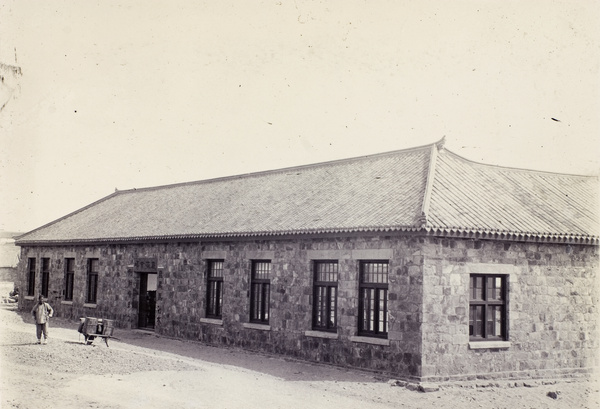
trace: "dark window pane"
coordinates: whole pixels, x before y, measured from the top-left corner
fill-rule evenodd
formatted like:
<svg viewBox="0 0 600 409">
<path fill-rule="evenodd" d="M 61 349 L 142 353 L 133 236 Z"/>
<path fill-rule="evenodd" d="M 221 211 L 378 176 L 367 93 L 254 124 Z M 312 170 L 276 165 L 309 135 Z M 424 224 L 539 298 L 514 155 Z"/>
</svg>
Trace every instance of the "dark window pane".
<svg viewBox="0 0 600 409">
<path fill-rule="evenodd" d="M 73 301 L 73 294 L 74 272 L 74 259 L 70 258 L 65 259 L 65 287 L 64 292 L 65 300 L 69 301 Z"/>
<path fill-rule="evenodd" d="M 338 273 L 338 263 L 335 261 L 314 261 L 313 314 L 313 328 L 323 330 L 335 330 L 336 326 L 337 287 Z"/>
<path fill-rule="evenodd" d="M 494 335 L 500 337 L 504 335 L 503 324 L 504 320 L 503 319 L 503 313 L 504 307 L 502 306 L 497 306 L 494 310 L 495 318 L 494 316 L 495 327 L 494 331 Z"/>
<path fill-rule="evenodd" d="M 336 327 L 336 300 L 337 300 L 336 296 L 336 292 L 337 288 L 335 287 L 330 287 L 330 295 L 329 300 L 330 310 L 329 317 L 328 328 L 332 328 Z"/>
<path fill-rule="evenodd" d="M 29 258 L 28 261 L 28 286 L 27 295 L 32 296 L 36 295 L 35 294 L 35 283 L 36 263 L 36 259 L 34 258 Z"/>
<path fill-rule="evenodd" d="M 97 259 L 88 259 L 88 266 L 87 289 L 87 298 L 86 302 L 91 303 L 96 303 L 97 301 L 98 272 L 99 260 Z"/>
<path fill-rule="evenodd" d="M 271 267 L 271 263 L 268 261 L 254 261 L 252 264 L 250 304 L 250 320 L 253 321 L 268 324 L 269 316 L 270 284 L 269 278 Z"/>
<path fill-rule="evenodd" d="M 506 276 L 500 275 L 471 275 L 471 293 L 469 323 L 469 334 L 471 338 L 490 339 L 504 339 L 507 337 L 506 328 L 507 323 L 506 302 L 506 289 L 507 281 Z"/>
<path fill-rule="evenodd" d="M 495 300 L 497 301 L 502 300 L 502 281 L 503 281 L 501 277 L 487 277 L 487 301 Z"/>
<path fill-rule="evenodd" d="M 380 289 L 378 294 L 379 304 L 379 314 L 378 321 L 379 325 L 378 332 L 383 333 L 387 332 L 387 290 Z"/>
<path fill-rule="evenodd" d="M 261 316 L 262 314 L 261 320 L 267 322 L 268 322 L 269 318 L 269 305 L 270 289 L 270 285 L 268 284 L 262 284 L 264 294 L 263 294 L 261 306 Z"/>
<path fill-rule="evenodd" d="M 388 283 L 388 263 L 365 262 L 363 265 L 363 273 L 362 278 L 364 283 Z"/>
<path fill-rule="evenodd" d="M 477 306 L 475 307 L 474 328 L 474 336 L 479 337 L 483 336 L 483 307 L 481 306 Z"/>
<path fill-rule="evenodd" d="M 338 266 L 338 262 L 319 262 L 315 264 L 316 268 L 316 281 L 325 282 L 337 282 Z"/>
<path fill-rule="evenodd" d="M 269 262 L 255 262 L 254 265 L 254 278 L 257 279 L 269 279 L 269 275 L 271 267 L 271 263 Z"/>
<path fill-rule="evenodd" d="M 486 329 L 487 331 L 486 335 L 489 337 L 498 337 L 502 336 L 502 306 L 488 306 L 487 311 L 487 325 Z"/>
<path fill-rule="evenodd" d="M 208 306 L 207 315 L 214 316 L 218 314 L 218 303 L 217 282 L 213 281 L 208 283 Z"/>
<path fill-rule="evenodd" d="M 222 310 L 223 301 L 223 297 L 222 282 L 217 282 L 217 288 L 216 290 L 217 294 L 217 298 L 216 315 L 221 316 Z"/>
<path fill-rule="evenodd" d="M 469 314 L 469 334 L 470 336 L 474 336 L 475 334 L 474 330 L 475 320 L 475 308 L 477 307 L 471 306 L 470 305 Z"/>
<path fill-rule="evenodd" d="M 48 297 L 49 289 L 50 259 L 48 258 L 42 258 L 42 284 L 41 293 L 44 297 Z"/>
<path fill-rule="evenodd" d="M 471 299 L 474 300 L 483 300 L 483 277 L 481 276 L 472 276 L 471 279 Z"/>
<path fill-rule="evenodd" d="M 252 287 L 252 294 L 254 295 L 253 299 L 252 312 L 252 319 L 257 320 L 261 319 L 260 318 L 260 306 L 262 303 L 262 296 L 261 285 L 259 284 L 253 284 Z"/>
<path fill-rule="evenodd" d="M 362 300 L 363 304 L 363 330 L 370 331 L 374 331 L 374 313 L 375 293 L 375 289 L 363 289 L 363 296 Z"/>
<path fill-rule="evenodd" d="M 98 276 L 95 274 L 90 274 L 88 278 L 88 291 L 87 302 L 90 303 L 96 303 L 97 285 Z"/>
<path fill-rule="evenodd" d="M 223 268 L 224 262 L 221 260 L 212 260 L 208 262 L 207 287 L 207 306 L 206 313 L 208 317 L 221 318 L 223 302 L 223 288 L 222 284 L 223 280 Z"/>
<path fill-rule="evenodd" d="M 223 261 L 211 261 L 209 264 L 209 276 L 212 277 L 223 277 Z"/>
<path fill-rule="evenodd" d="M 388 287 L 389 264 L 386 262 L 361 262 L 360 267 L 360 289 L 359 318 L 359 334 L 382 337 L 387 336 L 388 328 L 387 285 Z"/>
</svg>

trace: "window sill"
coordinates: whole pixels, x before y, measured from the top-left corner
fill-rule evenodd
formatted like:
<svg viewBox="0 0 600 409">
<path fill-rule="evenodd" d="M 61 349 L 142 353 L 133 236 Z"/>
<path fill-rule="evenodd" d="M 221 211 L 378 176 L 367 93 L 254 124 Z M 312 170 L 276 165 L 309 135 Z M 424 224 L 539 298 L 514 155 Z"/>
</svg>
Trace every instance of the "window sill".
<svg viewBox="0 0 600 409">
<path fill-rule="evenodd" d="M 200 318 L 200 322 L 203 323 L 222 326 L 223 325 L 223 321 L 222 319 L 208 318 Z"/>
<path fill-rule="evenodd" d="M 364 343 L 378 345 L 389 346 L 391 342 L 387 339 L 370 337 L 360 336 L 351 336 L 349 341 L 360 343 Z"/>
<path fill-rule="evenodd" d="M 330 339 L 338 339 L 338 334 L 335 332 L 328 332 L 322 331 L 311 330 L 303 332 L 305 333 L 303 334 L 308 337 L 312 337 Z"/>
<path fill-rule="evenodd" d="M 24 296 L 24 299 L 27 300 L 33 300 L 36 298 L 33 296 Z"/>
<path fill-rule="evenodd" d="M 96 308 L 97 306 L 97 304 L 93 303 L 84 303 L 83 306 L 85 308 Z"/>
<path fill-rule="evenodd" d="M 242 323 L 242 325 L 244 328 L 255 329 L 260 330 L 269 331 L 271 330 L 271 326 L 270 325 L 254 323 Z"/>
<path fill-rule="evenodd" d="M 73 305 L 73 301 L 61 301 L 61 304 L 64 305 Z"/>
<path fill-rule="evenodd" d="M 469 349 L 508 349 L 511 345 L 511 341 L 477 341 L 473 342 L 469 342 Z"/>
</svg>

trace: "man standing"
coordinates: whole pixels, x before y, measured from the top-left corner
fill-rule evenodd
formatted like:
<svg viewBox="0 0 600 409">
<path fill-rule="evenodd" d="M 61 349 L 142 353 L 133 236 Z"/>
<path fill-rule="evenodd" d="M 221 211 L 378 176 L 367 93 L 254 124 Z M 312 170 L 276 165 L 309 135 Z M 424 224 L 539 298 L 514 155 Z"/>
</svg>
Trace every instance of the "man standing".
<svg viewBox="0 0 600 409">
<path fill-rule="evenodd" d="M 36 325 L 36 333 L 38 341 L 37 342 L 39 345 L 41 342 L 41 335 L 44 334 L 44 339 L 43 344 L 47 344 L 48 334 L 48 320 L 53 314 L 53 310 L 51 306 L 46 302 L 44 302 L 44 297 L 40 294 L 37 304 L 33 308 L 31 312 L 35 319 Z"/>
</svg>

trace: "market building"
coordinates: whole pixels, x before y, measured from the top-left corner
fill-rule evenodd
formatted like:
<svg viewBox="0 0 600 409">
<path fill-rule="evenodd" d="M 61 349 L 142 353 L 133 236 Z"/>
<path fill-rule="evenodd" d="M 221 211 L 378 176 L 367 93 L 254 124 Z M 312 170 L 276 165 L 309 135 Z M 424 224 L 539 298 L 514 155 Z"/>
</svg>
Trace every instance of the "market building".
<svg viewBox="0 0 600 409">
<path fill-rule="evenodd" d="M 40 292 L 49 298 L 57 315 L 74 319 L 89 316 L 111 319 L 121 328 L 144 328 L 166 336 L 289 356 L 299 359 L 385 372 L 404 379 L 437 381 L 454 379 L 576 376 L 590 374 L 598 365 L 598 178 L 492 166 L 469 161 L 445 149 L 442 141 L 431 145 L 332 162 L 166 186 L 118 191 L 69 215 L 16 238 L 21 249 L 18 284 L 23 295 L 19 307 L 27 310 Z"/>
</svg>

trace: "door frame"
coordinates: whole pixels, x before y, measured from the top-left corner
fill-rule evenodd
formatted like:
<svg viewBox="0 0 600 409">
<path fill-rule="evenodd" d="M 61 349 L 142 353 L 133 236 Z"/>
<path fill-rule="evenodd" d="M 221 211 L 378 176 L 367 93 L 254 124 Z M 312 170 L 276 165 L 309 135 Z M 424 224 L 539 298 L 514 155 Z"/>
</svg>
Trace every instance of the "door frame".
<svg viewBox="0 0 600 409">
<path fill-rule="evenodd" d="M 156 308 L 158 276 L 157 262 L 156 258 L 137 258 L 134 262 L 134 272 L 137 276 L 135 280 L 137 293 L 134 301 L 137 305 L 137 319 L 135 322 L 137 328 L 155 331 L 156 324 Z M 153 281 L 153 290 L 148 291 L 148 279 L 152 274 L 155 278 Z"/>
</svg>

